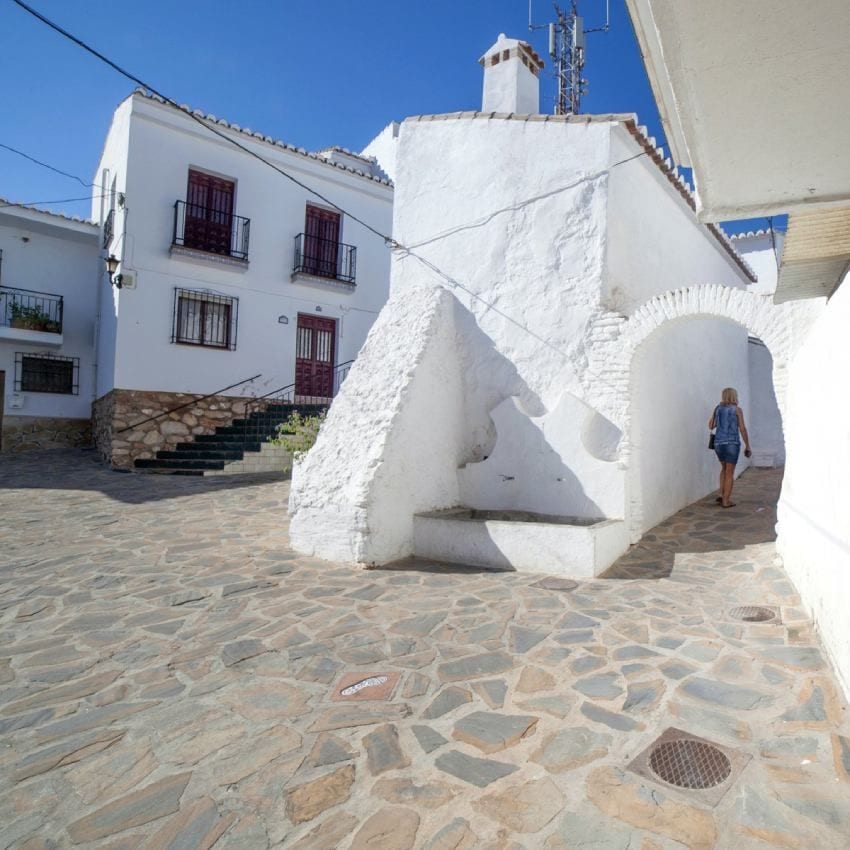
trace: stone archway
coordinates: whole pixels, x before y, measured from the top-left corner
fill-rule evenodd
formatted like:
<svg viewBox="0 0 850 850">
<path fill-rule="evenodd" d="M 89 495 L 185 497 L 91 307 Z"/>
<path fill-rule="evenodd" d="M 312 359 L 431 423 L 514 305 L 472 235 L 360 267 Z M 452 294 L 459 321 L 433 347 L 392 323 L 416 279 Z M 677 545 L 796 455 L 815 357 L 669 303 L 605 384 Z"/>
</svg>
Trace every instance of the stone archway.
<svg viewBox="0 0 850 850">
<path fill-rule="evenodd" d="M 587 401 L 616 424 L 623 433 L 618 458 L 625 470 L 632 466 L 631 427 L 637 401 L 631 397 L 630 384 L 632 372 L 642 344 L 657 330 L 669 322 L 700 318 L 716 318 L 730 320 L 740 325 L 763 342 L 773 358 L 773 383 L 780 414 L 784 419 L 787 387 L 788 363 L 802 341 L 817 312 L 817 307 L 809 303 L 774 305 L 770 295 L 760 295 L 718 284 L 706 284 L 667 292 L 648 301 L 628 317 L 608 312 L 600 314 L 592 323 L 587 336 L 587 367 L 583 382 Z M 640 498 L 630 498 L 630 515 L 633 542 L 641 536 L 642 518 Z"/>
</svg>

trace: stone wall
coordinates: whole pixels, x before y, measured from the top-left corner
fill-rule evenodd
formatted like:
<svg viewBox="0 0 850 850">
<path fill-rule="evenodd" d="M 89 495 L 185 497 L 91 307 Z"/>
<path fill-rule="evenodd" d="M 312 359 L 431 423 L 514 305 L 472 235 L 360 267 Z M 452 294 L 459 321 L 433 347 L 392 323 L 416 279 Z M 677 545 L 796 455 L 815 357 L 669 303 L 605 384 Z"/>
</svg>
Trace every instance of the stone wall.
<svg viewBox="0 0 850 850">
<path fill-rule="evenodd" d="M 172 449 L 178 443 L 191 440 L 193 436 L 213 433 L 216 427 L 228 425 L 233 419 L 242 416 L 249 398 L 217 395 L 204 398 L 196 394 L 116 389 L 94 402 L 92 424 L 95 444 L 104 459 L 117 469 L 131 469 L 136 458 L 154 458 L 158 450 Z M 186 406 L 152 421 L 143 421 L 180 405 Z"/>
<path fill-rule="evenodd" d="M 7 414 L 3 417 L 2 434 L 2 453 L 19 453 L 34 450 L 90 446 L 92 438 L 91 425 L 89 419 L 80 419 L 53 417 L 23 416 L 11 416 Z"/>
</svg>

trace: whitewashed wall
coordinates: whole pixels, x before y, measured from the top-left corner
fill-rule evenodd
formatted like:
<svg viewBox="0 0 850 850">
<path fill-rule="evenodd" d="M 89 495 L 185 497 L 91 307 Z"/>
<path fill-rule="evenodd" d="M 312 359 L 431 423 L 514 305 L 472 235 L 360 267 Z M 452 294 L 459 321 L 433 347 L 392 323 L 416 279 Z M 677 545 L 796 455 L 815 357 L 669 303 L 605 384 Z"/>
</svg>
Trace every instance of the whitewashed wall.
<svg viewBox="0 0 850 850">
<path fill-rule="evenodd" d="M 556 413 L 570 393 L 582 400 L 595 321 L 601 315 L 606 256 L 611 257 L 611 221 L 632 217 L 672 219 L 673 240 L 662 226 L 641 231 L 621 227 L 617 237 L 631 253 L 618 259 L 623 274 L 628 266 L 636 282 L 632 291 L 624 279 L 624 304 L 638 304 L 667 288 L 680 288 L 716 273 L 720 283 L 742 286 L 743 275 L 685 204 L 669 197 L 677 192 L 666 180 L 647 176 L 609 196 L 610 139 L 620 125 L 606 120 L 558 121 L 439 116 L 407 120 L 399 131 L 393 235 L 402 245 L 393 262 L 391 315 L 377 324 L 360 362 L 347 381 L 341 398 L 384 398 L 384 384 L 395 381 L 396 360 L 379 356 L 389 329 L 410 339 L 411 360 L 422 358 L 422 383 L 415 384 L 416 370 L 409 373 L 409 386 L 399 389 L 390 415 L 366 408 L 359 431 L 369 437 L 344 465 L 338 462 L 343 445 L 360 445 L 340 410 L 329 420 L 306 464 L 296 472 L 291 507 L 294 546 L 303 551 L 338 560 L 381 560 L 411 554 L 410 511 L 446 507 L 461 496 L 470 507 L 510 507 L 541 510 L 539 476 L 520 474 L 510 482 L 510 500 L 493 495 L 499 464 L 517 448 L 517 430 L 496 409 L 519 412 L 520 432 L 544 434 L 551 452 L 541 451 L 534 461 L 554 455 L 565 469 L 559 494 L 547 483 L 557 513 L 588 516 L 600 513 L 629 520 L 624 468 L 617 463 L 620 434 L 612 422 L 571 408 L 567 417 Z M 423 288 L 447 288 L 457 299 L 449 330 L 444 316 L 425 326 L 405 316 L 399 305 Z M 422 406 L 418 388 L 432 380 L 432 373 L 461 379 L 461 403 L 450 391 L 436 393 L 427 417 L 410 414 Z M 435 420 L 451 422 L 451 436 L 426 453 L 430 462 L 416 467 Z M 746 331 L 722 328 L 737 344 L 741 368 L 732 375 L 747 393 Z M 712 401 L 728 382 L 725 375 L 705 396 L 696 431 L 703 442 Z M 692 499 L 681 493 L 655 512 L 671 513 Z M 454 341 L 434 348 L 421 333 Z M 335 494 L 319 505 L 312 493 L 322 490 Z M 412 485 L 417 498 L 399 496 Z M 384 500 L 385 487 L 396 493 L 396 499 Z M 500 447 L 499 425 L 509 448 Z M 638 206 L 629 192 L 642 192 Z M 370 542 L 390 539 L 391 547 Z M 632 142 L 630 156 L 641 149 Z"/>
<path fill-rule="evenodd" d="M 375 157 L 380 168 L 389 179 L 395 181 L 396 169 L 396 159 L 400 126 L 399 122 L 394 121 L 389 124 L 360 152 L 365 156 Z"/>
<path fill-rule="evenodd" d="M 609 178 L 605 274 L 602 286 L 602 302 L 606 309 L 627 314 L 656 295 L 696 284 L 717 283 L 743 289 L 750 283 L 743 272 L 703 224 L 699 223 L 684 198 L 670 186 L 668 179 L 648 156 L 644 155 L 612 167 Z M 613 124 L 611 134 L 610 161 L 612 165 L 635 156 L 639 150 L 623 125 Z"/>
<path fill-rule="evenodd" d="M 299 187 L 171 109 L 137 94 L 120 108 L 132 110 L 124 184 L 126 195 L 126 236 L 116 252 L 122 259 L 121 271 L 134 274 L 137 287 L 119 293 L 113 387 L 180 392 L 210 392 L 260 372 L 262 380 L 231 392 L 249 394 L 281 387 L 294 380 L 295 340 L 298 312 L 337 319 L 336 362 L 354 359 L 388 294 L 390 254 L 383 240 L 343 215 L 341 241 L 357 247 L 356 288 L 291 281 L 296 235 L 303 232 L 306 203 L 322 203 Z M 248 269 L 199 259 L 170 255 L 175 202 L 185 200 L 188 170 L 192 166 L 236 181 L 235 214 L 251 219 Z M 225 131 L 383 232 L 391 230 L 392 187 L 231 131 Z M 217 350 L 171 343 L 174 288 L 207 291 L 239 299 L 236 351 Z"/>
<path fill-rule="evenodd" d="M 99 234 L 96 226 L 30 210 L 9 208 L 0 213 L 0 249 L 3 253 L 0 283 L 7 287 L 36 290 L 64 297 L 63 340 L 61 347 L 33 342 L 21 342 L 0 338 L 0 370 L 5 371 L 5 417 L 53 417 L 86 419 L 90 416 L 94 390 L 94 341 L 97 285 L 101 261 L 99 257 Z M 75 395 L 23 392 L 23 408 L 9 407 L 9 396 L 14 392 L 15 352 L 48 353 L 79 358 L 79 393 Z"/>
<path fill-rule="evenodd" d="M 782 466 L 785 461 L 785 451 L 782 418 L 779 410 L 772 378 L 773 374 L 773 359 L 770 352 L 759 340 L 754 339 L 749 344 L 750 402 L 748 412 L 749 429 L 752 443 L 754 464 L 762 466 Z"/>
<path fill-rule="evenodd" d="M 785 430 L 787 458 L 778 514 L 778 546 L 785 568 L 810 611 L 843 684 L 846 695 L 850 693 L 850 629 L 847 622 L 850 609 L 850 421 L 850 394 L 847 389 L 850 366 L 850 347 L 847 342 L 850 323 L 850 281 L 846 278 L 817 320 L 791 364 Z"/>
<path fill-rule="evenodd" d="M 750 408 L 747 331 L 739 325 L 719 319 L 694 318 L 675 321 L 661 327 L 640 346 L 634 360 L 631 394 L 632 404 L 632 465 L 629 478 L 632 498 L 640 498 L 642 531 L 646 531 L 685 506 L 717 489 L 720 465 L 714 452 L 708 450 L 708 421 L 724 387 L 733 386 L 738 390 L 740 404 L 746 416 Z M 749 464 L 743 453 L 743 445 L 736 473 L 740 474 Z"/>
</svg>

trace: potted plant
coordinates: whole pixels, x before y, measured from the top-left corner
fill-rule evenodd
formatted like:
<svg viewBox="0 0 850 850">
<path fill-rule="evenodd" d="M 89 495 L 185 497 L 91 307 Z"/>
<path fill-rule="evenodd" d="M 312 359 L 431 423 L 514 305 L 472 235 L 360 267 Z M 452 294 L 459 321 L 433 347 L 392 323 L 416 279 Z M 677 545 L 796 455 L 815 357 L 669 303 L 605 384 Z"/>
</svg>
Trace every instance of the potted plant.
<svg viewBox="0 0 850 850">
<path fill-rule="evenodd" d="M 57 325 L 58 323 L 52 321 L 49 315 L 36 306 L 30 307 L 25 306 L 17 301 L 12 301 L 10 305 L 10 327 L 20 329 L 26 329 L 42 331 L 48 330 L 50 325 Z"/>
</svg>

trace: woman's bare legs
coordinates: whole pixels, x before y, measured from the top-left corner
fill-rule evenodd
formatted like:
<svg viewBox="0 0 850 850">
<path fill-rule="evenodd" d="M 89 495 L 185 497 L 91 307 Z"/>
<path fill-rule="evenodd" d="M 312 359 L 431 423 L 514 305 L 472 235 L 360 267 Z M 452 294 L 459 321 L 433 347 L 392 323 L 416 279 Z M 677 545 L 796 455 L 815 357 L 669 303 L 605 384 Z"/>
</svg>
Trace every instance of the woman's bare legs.
<svg viewBox="0 0 850 850">
<path fill-rule="evenodd" d="M 731 502 L 731 497 L 734 480 L 735 463 L 726 463 L 722 463 L 721 480 L 721 495 L 723 507 L 731 507 L 734 503 Z"/>
</svg>

